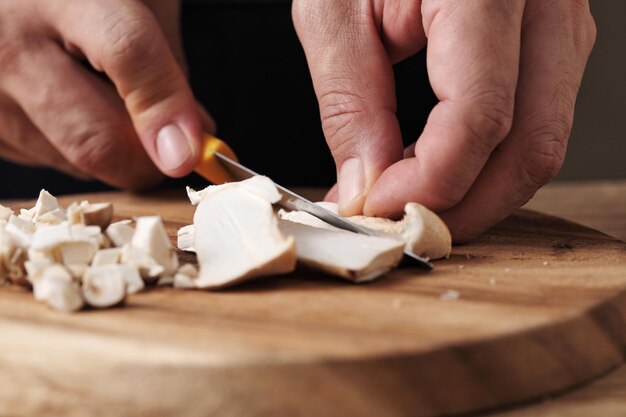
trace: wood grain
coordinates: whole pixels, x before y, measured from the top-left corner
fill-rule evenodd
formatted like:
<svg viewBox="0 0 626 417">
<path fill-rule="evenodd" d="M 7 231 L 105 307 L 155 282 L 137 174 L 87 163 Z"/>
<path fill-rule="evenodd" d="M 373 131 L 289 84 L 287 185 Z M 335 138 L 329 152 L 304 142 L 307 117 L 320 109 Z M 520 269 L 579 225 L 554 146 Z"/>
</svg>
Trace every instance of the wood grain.
<svg viewBox="0 0 626 417">
<path fill-rule="evenodd" d="M 405 268 L 394 272 L 384 280 L 368 285 L 351 285 L 304 269 L 288 276 L 267 279 L 218 293 L 178 291 L 159 289 L 131 297 L 125 309 L 86 312 L 72 317 L 52 313 L 25 292 L 14 288 L 0 288 L 0 415 L 175 415 L 188 416 L 213 415 L 324 415 L 431 416 L 481 409 L 544 395 L 585 381 L 620 364 L 626 341 L 626 244 L 595 231 L 556 218 L 521 211 L 472 244 L 456 248 L 450 260 L 439 262 L 433 274 Z M 168 232 L 173 236 L 177 227 L 190 220 L 192 211 L 180 196 L 163 195 L 144 197 L 114 194 L 89 197 L 93 200 L 115 201 L 120 216 L 160 213 L 168 220 Z M 451 289 L 460 293 L 458 301 L 445 301 L 440 297 Z"/>
</svg>

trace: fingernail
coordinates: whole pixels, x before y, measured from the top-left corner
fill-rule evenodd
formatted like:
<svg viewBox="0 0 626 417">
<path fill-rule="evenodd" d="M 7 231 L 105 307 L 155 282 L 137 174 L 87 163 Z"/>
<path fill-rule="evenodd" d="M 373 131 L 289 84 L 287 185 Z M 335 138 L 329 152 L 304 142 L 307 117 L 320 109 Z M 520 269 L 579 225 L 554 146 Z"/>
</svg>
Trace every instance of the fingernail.
<svg viewBox="0 0 626 417">
<path fill-rule="evenodd" d="M 187 138 L 180 128 L 175 125 L 168 125 L 160 130 L 157 136 L 156 145 L 157 154 L 164 169 L 173 171 L 179 168 L 195 155 L 195 148 L 191 140 Z"/>
<path fill-rule="evenodd" d="M 345 161 L 341 166 L 338 179 L 338 202 L 341 215 L 349 215 L 358 214 L 362 209 L 362 201 L 364 196 L 365 186 L 365 175 L 362 161 L 357 158 L 352 158 Z"/>
</svg>

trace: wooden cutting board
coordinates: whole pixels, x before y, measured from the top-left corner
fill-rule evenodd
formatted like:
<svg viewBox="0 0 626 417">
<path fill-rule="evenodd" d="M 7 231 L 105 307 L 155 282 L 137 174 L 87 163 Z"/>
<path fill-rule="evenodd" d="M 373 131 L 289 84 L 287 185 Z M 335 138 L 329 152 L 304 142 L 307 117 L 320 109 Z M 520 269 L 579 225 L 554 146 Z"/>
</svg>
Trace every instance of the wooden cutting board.
<svg viewBox="0 0 626 417">
<path fill-rule="evenodd" d="M 290 275 L 264 279 L 222 292 L 203 292 L 157 289 L 131 296 L 124 308 L 67 315 L 53 313 L 24 290 L 11 287 L 0 288 L 0 416 L 117 416 L 121 415 L 150 416 L 437 416 L 495 407 L 569 388 L 604 373 L 621 363 L 626 343 L 626 244 L 593 230 L 549 216 L 521 210 L 475 242 L 455 248 L 450 259 L 436 263 L 436 269 L 430 273 L 403 267 L 374 283 L 356 286 L 303 268 Z M 114 201 L 119 217 L 159 213 L 167 220 L 168 233 L 174 238 L 177 228 L 190 222 L 193 211 L 182 196 L 160 195 L 139 197 L 122 194 L 89 195 L 91 201 Z M 181 254 L 182 259 L 193 261 L 193 256 Z"/>
</svg>

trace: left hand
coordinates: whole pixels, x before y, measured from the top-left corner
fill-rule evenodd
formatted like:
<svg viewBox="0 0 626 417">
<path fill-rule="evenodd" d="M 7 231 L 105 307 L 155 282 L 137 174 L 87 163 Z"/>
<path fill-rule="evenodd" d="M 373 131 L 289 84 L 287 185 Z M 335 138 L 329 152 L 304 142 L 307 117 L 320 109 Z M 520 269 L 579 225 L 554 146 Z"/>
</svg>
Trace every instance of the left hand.
<svg viewBox="0 0 626 417">
<path fill-rule="evenodd" d="M 320 107 L 324 132 L 337 166 L 338 178 L 337 191 L 341 214 L 348 215 L 398 216 L 407 201 L 417 201 L 438 212 L 449 226 L 456 243 L 469 240 L 504 218 L 523 204 L 560 170 L 573 121 L 574 105 L 586 63 L 595 39 L 595 27 L 587 0 L 470 0 L 293 0 L 293 15 L 295 26 L 306 53 Z M 392 65 L 418 52 L 428 42 L 427 67 L 433 89 L 440 101 L 432 111 L 419 141 L 403 153 L 401 136 L 397 116 Z"/>
</svg>

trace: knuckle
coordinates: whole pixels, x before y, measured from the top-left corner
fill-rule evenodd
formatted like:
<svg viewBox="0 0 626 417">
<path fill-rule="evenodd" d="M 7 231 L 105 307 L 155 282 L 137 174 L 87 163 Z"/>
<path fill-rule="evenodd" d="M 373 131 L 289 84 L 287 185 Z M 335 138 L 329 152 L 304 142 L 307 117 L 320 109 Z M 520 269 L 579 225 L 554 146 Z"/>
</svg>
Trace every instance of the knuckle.
<svg viewBox="0 0 626 417">
<path fill-rule="evenodd" d="M 348 145 L 352 142 L 352 138 L 357 134 L 359 128 L 367 116 L 367 112 L 364 102 L 364 98 L 348 90 L 338 86 L 334 86 L 329 88 L 324 88 L 325 92 L 319 96 L 320 112 L 323 130 L 330 145 L 334 152 L 340 152 L 342 148 Z"/>
<path fill-rule="evenodd" d="M 464 118 L 464 123 L 471 134 L 480 146 L 479 150 L 481 154 L 490 153 L 509 133 L 511 129 L 513 121 L 513 115 L 514 101 L 513 97 L 503 92 L 503 90 L 494 90 L 481 93 L 479 96 L 473 98 L 467 107 L 468 110 Z"/>
<path fill-rule="evenodd" d="M 134 7 L 129 10 L 123 8 L 111 13 L 104 18 L 103 33 L 104 44 L 103 49 L 103 54 L 114 68 L 118 65 L 122 66 L 130 60 L 135 60 L 139 61 L 148 59 L 154 53 L 155 35 L 151 30 L 152 26 L 149 21 L 149 17 L 145 11 L 142 11 L 138 8 Z"/>
<path fill-rule="evenodd" d="M 519 185 L 525 193 L 533 192 L 548 182 L 557 175 L 560 170 L 564 160 L 566 149 L 566 144 L 571 128 L 569 124 L 558 121 L 548 123 L 533 131 L 528 134 L 522 144 L 518 166 L 518 177 Z"/>
<path fill-rule="evenodd" d="M 110 123 L 91 123 L 88 129 L 79 128 L 66 137 L 69 137 L 60 144 L 66 157 L 74 166 L 81 170 L 92 174 L 97 177 L 107 173 L 111 170 L 115 168 L 116 164 L 121 158 L 119 146 L 119 132 Z"/>
</svg>

